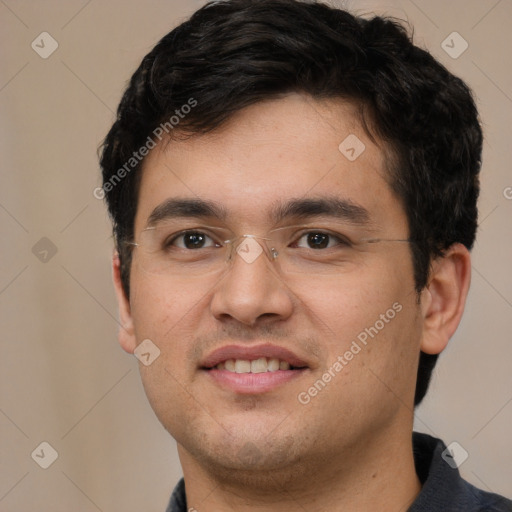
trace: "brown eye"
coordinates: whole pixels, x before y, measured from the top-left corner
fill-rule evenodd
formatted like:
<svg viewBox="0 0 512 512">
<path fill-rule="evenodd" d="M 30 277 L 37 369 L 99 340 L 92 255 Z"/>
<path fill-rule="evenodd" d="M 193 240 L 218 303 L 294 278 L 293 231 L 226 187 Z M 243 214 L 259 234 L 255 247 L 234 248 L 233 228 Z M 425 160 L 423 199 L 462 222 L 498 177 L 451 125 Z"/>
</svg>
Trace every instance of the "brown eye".
<svg viewBox="0 0 512 512">
<path fill-rule="evenodd" d="M 192 250 L 207 247 L 217 246 L 209 236 L 201 232 L 197 231 L 190 231 L 179 234 L 170 240 L 164 245 L 169 246 L 176 246 L 183 249 L 188 249 Z"/>
<path fill-rule="evenodd" d="M 329 235 L 322 233 L 316 233 L 312 234 L 307 234 L 307 240 L 308 246 L 314 249 L 322 249 L 328 247 L 329 243 Z"/>
<path fill-rule="evenodd" d="M 331 248 L 335 246 L 345 246 L 349 244 L 340 237 L 327 233 L 318 231 L 320 232 L 309 232 L 302 235 L 296 244 L 300 247 L 305 247 L 309 249 L 322 249 Z M 305 240 L 305 245 L 300 241 Z"/>
</svg>

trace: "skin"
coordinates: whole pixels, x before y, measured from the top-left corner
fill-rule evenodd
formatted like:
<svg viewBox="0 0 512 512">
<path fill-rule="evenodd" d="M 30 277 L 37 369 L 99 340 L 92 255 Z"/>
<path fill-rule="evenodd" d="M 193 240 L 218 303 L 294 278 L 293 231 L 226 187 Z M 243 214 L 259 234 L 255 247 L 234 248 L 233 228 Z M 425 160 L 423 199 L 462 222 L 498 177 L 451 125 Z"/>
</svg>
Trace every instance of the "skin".
<svg viewBox="0 0 512 512">
<path fill-rule="evenodd" d="M 186 484 L 187 506 L 202 511 L 289 511 L 301 509 L 319 511 L 406 510 L 422 488 L 414 469 L 411 441 L 414 393 L 419 352 L 438 353 L 444 349 L 460 321 L 470 281 L 470 255 L 462 245 L 454 244 L 444 257 L 433 262 L 429 283 L 419 296 L 415 292 L 409 243 L 381 243 L 362 253 L 358 262 L 343 268 L 338 276 L 285 281 L 264 257 L 249 265 L 238 257 L 229 271 L 220 277 L 202 279 L 148 274 L 140 266 L 136 249 L 132 263 L 129 300 L 122 291 L 117 254 L 113 259 L 113 273 L 123 327 L 119 334 L 121 346 L 131 354 L 142 340 L 150 338 L 162 352 L 150 366 L 139 365 L 144 388 L 156 415 L 177 442 Z M 227 226 L 237 233 L 264 234 L 273 227 L 265 217 L 274 201 L 293 198 L 339 196 L 364 206 L 370 214 L 372 236 L 383 238 L 408 238 L 408 224 L 404 209 L 386 181 L 385 152 L 367 137 L 352 105 L 340 100 L 320 101 L 292 93 L 280 99 L 259 103 L 235 114 L 227 124 L 209 134 L 158 146 L 145 159 L 134 231 L 139 234 L 153 208 L 170 197 L 201 198 L 220 202 L 228 211 Z M 201 359 L 217 348 L 231 343 L 253 345 L 268 342 L 288 348 L 307 361 L 309 368 L 298 378 L 261 395 L 241 395 L 217 386 L 199 366 Z M 344 354 L 360 332 L 374 324 L 396 302 L 403 308 L 306 406 L 297 401 L 298 394 L 309 389 Z M 351 132 L 364 142 L 366 150 L 352 163 L 339 152 L 338 146 Z M 317 218 L 311 224 L 320 229 L 325 221 Z"/>
</svg>

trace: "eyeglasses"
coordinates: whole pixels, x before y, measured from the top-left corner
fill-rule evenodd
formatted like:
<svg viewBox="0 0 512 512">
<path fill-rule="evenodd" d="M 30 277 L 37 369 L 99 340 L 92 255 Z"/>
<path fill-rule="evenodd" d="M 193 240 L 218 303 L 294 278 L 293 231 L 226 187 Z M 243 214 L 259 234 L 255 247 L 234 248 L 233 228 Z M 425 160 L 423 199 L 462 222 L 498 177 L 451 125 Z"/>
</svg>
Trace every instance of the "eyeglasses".
<svg viewBox="0 0 512 512">
<path fill-rule="evenodd" d="M 237 257 L 247 264 L 253 264 L 263 253 L 276 267 L 280 274 L 334 275 L 349 269 L 358 262 L 376 246 L 382 243 L 395 242 L 409 243 L 412 239 L 390 239 L 349 236 L 330 229 L 320 229 L 296 225 L 274 228 L 264 236 L 246 234 L 238 236 L 231 231 L 222 227 L 205 226 L 183 229 L 176 221 L 147 228 L 140 232 L 137 241 L 129 241 L 125 243 L 138 249 L 137 260 L 144 272 L 157 275 L 172 275 L 186 277 L 203 276 L 222 273 L 234 263 Z"/>
</svg>

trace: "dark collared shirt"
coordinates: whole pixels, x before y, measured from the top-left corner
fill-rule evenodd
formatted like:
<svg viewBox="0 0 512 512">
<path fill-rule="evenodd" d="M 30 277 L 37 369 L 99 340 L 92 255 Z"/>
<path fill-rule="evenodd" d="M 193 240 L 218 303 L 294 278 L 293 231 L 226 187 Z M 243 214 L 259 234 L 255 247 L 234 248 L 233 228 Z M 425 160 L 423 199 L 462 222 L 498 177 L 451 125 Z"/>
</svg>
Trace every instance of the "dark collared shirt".
<svg viewBox="0 0 512 512">
<path fill-rule="evenodd" d="M 443 459 L 442 454 L 446 447 L 442 441 L 428 435 L 413 432 L 413 449 L 416 471 L 423 488 L 407 512 L 512 512 L 512 501 L 498 495 L 480 490 L 462 479 L 457 468 L 453 468 Z M 166 512 L 188 512 L 185 493 L 184 479 L 181 479 L 174 489 Z"/>
</svg>

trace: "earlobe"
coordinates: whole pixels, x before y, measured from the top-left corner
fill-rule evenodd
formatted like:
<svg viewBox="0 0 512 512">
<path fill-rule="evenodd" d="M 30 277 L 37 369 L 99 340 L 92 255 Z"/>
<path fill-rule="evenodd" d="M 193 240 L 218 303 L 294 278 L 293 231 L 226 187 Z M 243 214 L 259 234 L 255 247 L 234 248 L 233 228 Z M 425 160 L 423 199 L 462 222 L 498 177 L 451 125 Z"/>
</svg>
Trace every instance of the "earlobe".
<svg viewBox="0 0 512 512">
<path fill-rule="evenodd" d="M 428 284 L 421 294 L 421 310 L 423 318 L 423 329 L 420 349 L 427 354 L 438 354 L 444 350 L 459 324 L 464 310 L 466 298 L 469 290 L 471 271 L 471 261 L 468 249 L 460 243 L 455 243 L 447 250 L 444 256 L 436 259 L 432 265 Z"/>
<path fill-rule="evenodd" d="M 137 345 L 135 335 L 133 322 L 129 300 L 124 291 L 122 284 L 119 254 L 115 250 L 112 260 L 112 273 L 114 286 L 118 304 L 120 323 L 121 323 L 118 335 L 118 339 L 121 346 L 127 353 L 133 353 Z"/>
</svg>

